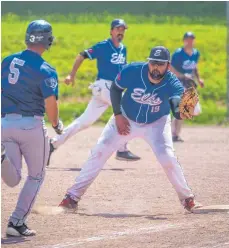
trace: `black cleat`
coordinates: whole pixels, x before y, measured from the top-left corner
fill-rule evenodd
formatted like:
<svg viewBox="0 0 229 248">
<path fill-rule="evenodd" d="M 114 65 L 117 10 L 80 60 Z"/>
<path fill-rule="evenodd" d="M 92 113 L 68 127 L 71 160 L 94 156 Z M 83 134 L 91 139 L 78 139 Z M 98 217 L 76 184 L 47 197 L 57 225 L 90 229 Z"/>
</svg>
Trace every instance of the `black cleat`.
<svg viewBox="0 0 229 248">
<path fill-rule="evenodd" d="M 140 157 L 139 157 L 135 155 L 131 152 L 129 151 L 125 151 L 123 152 L 117 151 L 116 155 L 116 159 L 118 160 L 127 161 L 135 161 L 140 160 Z"/>
<path fill-rule="evenodd" d="M 181 137 L 177 136 L 173 136 L 172 138 L 173 142 L 184 142 L 184 141 Z"/>
<path fill-rule="evenodd" d="M 1 164 L 5 158 L 5 147 L 2 143 L 1 146 Z"/>
<path fill-rule="evenodd" d="M 51 144 L 51 139 L 49 144 L 50 146 L 49 156 L 48 161 L 46 167 L 48 167 L 50 163 L 50 160 L 51 156 L 55 149 L 52 143 Z"/>
<path fill-rule="evenodd" d="M 36 235 L 36 231 L 30 229 L 25 225 L 27 224 L 24 224 L 20 226 L 14 226 L 12 222 L 9 222 L 6 232 L 6 235 L 9 236 L 15 237 L 26 236 L 34 236 Z"/>
</svg>

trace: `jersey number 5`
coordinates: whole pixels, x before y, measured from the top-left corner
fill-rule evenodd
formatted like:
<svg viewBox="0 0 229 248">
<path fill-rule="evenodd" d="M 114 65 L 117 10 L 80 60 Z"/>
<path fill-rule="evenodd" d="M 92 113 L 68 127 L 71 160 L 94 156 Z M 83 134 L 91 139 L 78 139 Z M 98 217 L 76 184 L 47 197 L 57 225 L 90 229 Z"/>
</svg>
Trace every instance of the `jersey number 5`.
<svg viewBox="0 0 229 248">
<path fill-rule="evenodd" d="M 25 62 L 26 61 L 16 58 L 14 58 L 11 63 L 10 66 L 10 72 L 8 76 L 8 80 L 10 84 L 16 84 L 18 80 L 20 73 L 19 69 L 14 66 L 16 65 L 23 66 Z"/>
</svg>

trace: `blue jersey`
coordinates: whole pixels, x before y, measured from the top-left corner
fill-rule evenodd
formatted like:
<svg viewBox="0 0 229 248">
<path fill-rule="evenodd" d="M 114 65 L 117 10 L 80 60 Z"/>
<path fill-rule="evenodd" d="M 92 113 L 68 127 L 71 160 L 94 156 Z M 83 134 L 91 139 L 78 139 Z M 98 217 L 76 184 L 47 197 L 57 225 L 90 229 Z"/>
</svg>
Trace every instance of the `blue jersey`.
<svg viewBox="0 0 229 248">
<path fill-rule="evenodd" d="M 169 99 L 175 97 L 179 97 L 184 93 L 184 89 L 181 83 L 178 79 L 172 72 L 168 71 L 167 72 L 161 82 L 157 84 L 153 84 L 149 81 L 148 76 L 148 63 L 132 63 L 127 65 L 117 77 L 115 81 L 116 85 L 122 89 L 126 89 L 122 98 L 121 102 L 121 106 L 122 110 L 127 117 L 133 121 L 139 123 L 143 123 L 147 124 L 152 123 L 161 118 L 161 117 L 170 113 L 170 108 Z"/>
<path fill-rule="evenodd" d="M 200 55 L 199 51 L 197 49 L 193 49 L 193 52 L 191 56 L 187 54 L 184 50 L 184 48 L 180 48 L 176 50 L 172 56 L 171 65 L 179 72 L 183 74 L 192 74 L 193 70 L 195 69 L 199 59 Z"/>
<path fill-rule="evenodd" d="M 43 60 L 41 56 L 36 53 L 29 50 L 26 50 L 19 53 L 14 54 L 7 57 L 2 61 L 1 74 L 1 83 L 2 91 L 1 98 L 2 114 L 13 113 L 20 114 L 24 116 L 32 116 L 36 115 L 40 116 L 44 116 L 45 110 L 45 106 L 44 99 L 52 95 L 56 96 L 58 99 L 58 78 L 55 69 L 51 67 L 48 63 Z"/>
<path fill-rule="evenodd" d="M 92 47 L 86 50 L 85 51 L 90 59 L 97 59 L 97 68 L 98 70 L 97 79 L 103 79 L 107 80 L 114 81 L 117 75 L 122 69 L 125 64 L 126 64 L 126 60 L 127 54 L 126 48 L 122 43 L 117 49 L 114 45 L 111 39 L 106 40 L 98 43 Z"/>
</svg>

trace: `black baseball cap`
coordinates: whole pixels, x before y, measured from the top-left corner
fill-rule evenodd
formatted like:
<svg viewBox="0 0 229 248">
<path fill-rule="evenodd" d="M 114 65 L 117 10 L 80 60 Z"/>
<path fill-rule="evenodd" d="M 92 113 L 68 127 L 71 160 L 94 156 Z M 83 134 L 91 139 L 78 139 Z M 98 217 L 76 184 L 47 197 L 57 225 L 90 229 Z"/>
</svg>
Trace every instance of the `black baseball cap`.
<svg viewBox="0 0 229 248">
<path fill-rule="evenodd" d="M 189 31 L 190 32 L 186 32 L 183 37 L 183 40 L 187 38 L 190 38 L 195 39 L 195 37 L 194 33 Z"/>
<path fill-rule="evenodd" d="M 163 46 L 157 46 L 153 48 L 152 49 L 148 58 L 149 61 L 154 61 L 165 62 L 169 62 L 170 60 L 170 53 L 168 49 Z"/>
<path fill-rule="evenodd" d="M 121 26 L 125 28 L 126 30 L 128 28 L 127 25 L 123 19 L 114 19 L 111 23 L 111 29 L 118 27 L 122 27 Z"/>
</svg>

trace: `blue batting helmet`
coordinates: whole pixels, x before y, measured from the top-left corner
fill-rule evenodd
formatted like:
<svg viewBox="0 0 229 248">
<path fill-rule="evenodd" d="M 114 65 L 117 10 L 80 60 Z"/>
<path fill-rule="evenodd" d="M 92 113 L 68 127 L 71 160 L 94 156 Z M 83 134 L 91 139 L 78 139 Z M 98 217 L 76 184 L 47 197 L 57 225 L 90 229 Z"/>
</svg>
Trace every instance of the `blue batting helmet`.
<svg viewBox="0 0 229 248">
<path fill-rule="evenodd" d="M 43 45 L 46 50 L 47 48 L 47 51 L 52 44 L 54 39 L 54 36 L 52 36 L 52 26 L 47 21 L 43 20 L 35 20 L 30 23 L 27 28 L 26 33 L 25 43 L 28 45 L 35 44 L 33 45 L 39 44 Z"/>
</svg>

